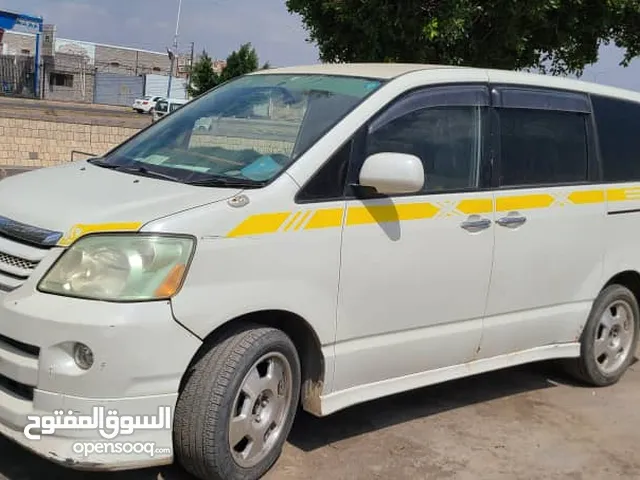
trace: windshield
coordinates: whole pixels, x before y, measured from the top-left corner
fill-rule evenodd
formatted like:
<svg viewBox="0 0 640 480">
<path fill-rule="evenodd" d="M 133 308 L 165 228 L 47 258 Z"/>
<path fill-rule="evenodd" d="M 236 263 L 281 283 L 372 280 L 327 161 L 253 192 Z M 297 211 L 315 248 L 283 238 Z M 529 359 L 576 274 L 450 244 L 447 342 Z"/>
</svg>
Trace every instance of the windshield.
<svg viewBox="0 0 640 480">
<path fill-rule="evenodd" d="M 128 141 L 95 163 L 101 166 L 139 174 L 145 172 L 157 177 L 171 178 L 184 183 L 260 186 L 265 184 L 294 161 L 365 98 L 383 84 L 380 80 L 338 76 L 312 75 L 258 74 L 244 76 L 227 83 L 184 105 L 177 105 L 175 112 Z M 168 106 L 165 99 L 156 104 L 157 111 L 166 111 Z"/>
</svg>

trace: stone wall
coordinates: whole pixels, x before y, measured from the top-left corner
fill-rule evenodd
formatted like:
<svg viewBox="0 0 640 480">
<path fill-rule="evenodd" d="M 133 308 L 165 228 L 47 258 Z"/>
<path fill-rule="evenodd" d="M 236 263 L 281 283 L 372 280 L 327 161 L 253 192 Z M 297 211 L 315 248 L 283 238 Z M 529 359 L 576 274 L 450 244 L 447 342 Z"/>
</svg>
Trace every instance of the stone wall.
<svg viewBox="0 0 640 480">
<path fill-rule="evenodd" d="M 90 105 L 0 97 L 0 169 L 11 170 L 19 168 L 34 168 L 48 166 L 85 158 L 87 154 L 102 155 L 151 123 L 150 115 L 138 115 L 125 108 Z"/>
<path fill-rule="evenodd" d="M 86 125 L 75 123 L 64 123 L 27 119 L 4 118 L 0 117 L 0 164 L 9 167 L 40 167 L 54 165 L 70 161 L 72 157 L 72 150 L 98 155 L 105 153 L 137 132 L 138 128 L 133 128 L 97 125 Z M 74 159 L 86 158 L 87 155 L 78 154 Z"/>
</svg>

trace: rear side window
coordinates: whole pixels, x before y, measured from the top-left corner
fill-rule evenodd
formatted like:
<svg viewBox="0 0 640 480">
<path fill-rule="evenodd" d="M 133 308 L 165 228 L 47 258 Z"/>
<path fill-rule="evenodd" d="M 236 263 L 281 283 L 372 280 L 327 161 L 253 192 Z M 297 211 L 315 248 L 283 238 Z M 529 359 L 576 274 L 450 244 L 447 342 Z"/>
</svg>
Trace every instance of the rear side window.
<svg viewBox="0 0 640 480">
<path fill-rule="evenodd" d="M 592 101 L 601 155 L 604 180 L 610 182 L 640 181 L 640 104 L 601 96 L 592 96 Z"/>
<path fill-rule="evenodd" d="M 499 110 L 501 133 L 501 165 L 500 186 L 519 186 L 577 183 L 587 181 L 589 167 L 587 125 L 588 115 L 578 112 L 555 110 L 509 108 Z"/>
</svg>

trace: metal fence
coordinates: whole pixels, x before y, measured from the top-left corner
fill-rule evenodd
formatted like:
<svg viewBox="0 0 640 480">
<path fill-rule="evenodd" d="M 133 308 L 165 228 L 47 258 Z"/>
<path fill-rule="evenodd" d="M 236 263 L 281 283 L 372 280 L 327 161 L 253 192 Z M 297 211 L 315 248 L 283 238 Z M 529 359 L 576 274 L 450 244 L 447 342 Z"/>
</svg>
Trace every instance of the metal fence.
<svg viewBox="0 0 640 480">
<path fill-rule="evenodd" d="M 95 86 L 93 103 L 101 104 L 131 106 L 136 98 L 142 96 L 144 89 L 144 80 L 142 76 L 133 76 L 115 73 L 109 73 L 97 72 L 95 75 Z"/>
<path fill-rule="evenodd" d="M 33 80 L 34 72 L 34 58 L 27 56 L 5 55 L 0 55 L 0 94 L 8 96 L 30 97 L 34 96 Z"/>
</svg>

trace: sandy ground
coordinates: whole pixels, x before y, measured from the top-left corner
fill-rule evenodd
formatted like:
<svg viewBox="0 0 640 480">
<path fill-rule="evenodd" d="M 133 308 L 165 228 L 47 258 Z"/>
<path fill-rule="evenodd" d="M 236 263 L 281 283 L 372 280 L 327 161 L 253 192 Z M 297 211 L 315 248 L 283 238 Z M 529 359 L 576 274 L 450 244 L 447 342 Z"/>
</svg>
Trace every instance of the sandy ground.
<svg viewBox="0 0 640 480">
<path fill-rule="evenodd" d="M 323 419 L 304 416 L 298 418 L 282 457 L 265 479 L 390 479 L 470 480 L 481 479 L 569 479 L 573 480 L 640 479 L 640 407 L 640 363 L 637 363 L 616 386 L 596 390 L 573 384 L 552 365 L 541 364 L 511 369 L 435 386 L 357 406 Z M 56 467 L 5 441 L 0 441 L 0 479 L 21 480 L 77 479 L 98 480 L 186 480 L 190 478 L 177 468 L 155 469 L 109 474 L 89 474 Z"/>
</svg>

